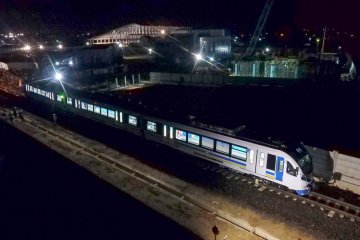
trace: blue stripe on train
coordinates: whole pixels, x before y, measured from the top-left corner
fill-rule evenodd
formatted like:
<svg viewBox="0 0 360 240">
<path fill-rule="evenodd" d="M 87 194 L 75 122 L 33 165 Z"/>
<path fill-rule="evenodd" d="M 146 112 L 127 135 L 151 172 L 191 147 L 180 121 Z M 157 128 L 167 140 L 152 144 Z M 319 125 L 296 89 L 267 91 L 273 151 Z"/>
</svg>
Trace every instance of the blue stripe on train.
<svg viewBox="0 0 360 240">
<path fill-rule="evenodd" d="M 224 156 L 212 153 L 208 153 L 213 156 L 218 157 L 227 161 L 228 161 L 244 166 L 246 166 L 246 164 L 242 162 L 234 160 L 228 157 L 224 157 Z"/>
<path fill-rule="evenodd" d="M 266 175 L 267 174 L 274 176 L 276 174 L 274 172 L 266 171 Z"/>
</svg>

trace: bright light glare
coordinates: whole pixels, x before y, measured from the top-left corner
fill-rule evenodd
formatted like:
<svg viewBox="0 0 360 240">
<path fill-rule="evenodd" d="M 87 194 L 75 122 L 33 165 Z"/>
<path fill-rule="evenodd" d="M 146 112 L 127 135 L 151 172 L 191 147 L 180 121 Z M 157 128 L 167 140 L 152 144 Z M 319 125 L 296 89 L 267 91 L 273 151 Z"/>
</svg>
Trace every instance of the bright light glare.
<svg viewBox="0 0 360 240">
<path fill-rule="evenodd" d="M 60 43 L 58 46 L 59 49 L 62 49 L 63 47 L 62 43 L 61 45 Z"/>
<path fill-rule="evenodd" d="M 71 66 L 73 66 L 73 61 L 71 59 L 69 62 L 70 67 Z"/>
<path fill-rule="evenodd" d="M 62 80 L 63 76 L 61 73 L 57 72 L 55 74 L 55 79 L 59 81 Z"/>
<path fill-rule="evenodd" d="M 161 32 L 162 36 L 163 35 L 165 34 L 165 30 L 162 29 Z"/>
<path fill-rule="evenodd" d="M 43 45 L 39 45 L 39 49 L 44 49 L 44 46 Z"/>
<path fill-rule="evenodd" d="M 202 55 L 199 53 L 197 54 L 195 54 L 196 60 L 198 61 L 203 59 Z"/>
<path fill-rule="evenodd" d="M 89 45 L 91 44 L 88 42 L 86 42 L 87 47 Z"/>
<path fill-rule="evenodd" d="M 55 65 L 59 66 L 57 65 L 61 64 L 57 61 L 55 63 Z"/>
<path fill-rule="evenodd" d="M 208 59 L 212 62 L 215 60 L 213 59 L 215 58 L 211 57 Z"/>
<path fill-rule="evenodd" d="M 149 48 L 148 50 L 150 54 L 151 54 L 153 50 L 151 49 L 153 48 Z"/>
<path fill-rule="evenodd" d="M 121 49 L 123 46 L 124 45 L 120 42 L 119 41 L 118 45 Z"/>
<path fill-rule="evenodd" d="M 266 48 L 265 51 L 268 52 L 271 50 L 268 48 Z"/>
<path fill-rule="evenodd" d="M 31 49 L 30 45 L 25 45 L 23 48 L 23 50 L 28 51 L 32 50 Z"/>
</svg>

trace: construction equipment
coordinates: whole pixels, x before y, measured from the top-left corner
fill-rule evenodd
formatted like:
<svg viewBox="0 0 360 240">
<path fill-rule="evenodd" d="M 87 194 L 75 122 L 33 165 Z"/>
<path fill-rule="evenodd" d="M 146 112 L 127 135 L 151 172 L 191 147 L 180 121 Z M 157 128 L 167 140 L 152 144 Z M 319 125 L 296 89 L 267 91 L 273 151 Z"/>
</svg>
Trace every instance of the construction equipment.
<svg viewBox="0 0 360 240">
<path fill-rule="evenodd" d="M 244 54 L 244 57 L 250 56 L 252 55 L 256 45 L 264 26 L 267 19 L 268 15 L 270 11 L 274 0 L 267 0 L 266 4 L 263 10 L 259 20 L 256 27 L 249 44 Z"/>
</svg>

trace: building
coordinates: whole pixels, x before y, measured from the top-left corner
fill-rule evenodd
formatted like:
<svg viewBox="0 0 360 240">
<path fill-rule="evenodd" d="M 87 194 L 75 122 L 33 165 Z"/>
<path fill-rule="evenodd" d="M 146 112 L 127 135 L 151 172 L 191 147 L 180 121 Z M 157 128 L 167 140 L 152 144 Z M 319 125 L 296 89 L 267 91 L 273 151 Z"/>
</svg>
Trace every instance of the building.
<svg viewBox="0 0 360 240">
<path fill-rule="evenodd" d="M 141 37 L 147 36 L 154 37 L 164 36 L 165 35 L 170 34 L 174 31 L 190 31 L 191 29 L 190 27 L 170 26 L 155 26 L 141 25 L 133 23 L 134 24 L 129 24 L 100 35 L 90 38 L 89 41 L 90 44 L 101 44 L 120 43 L 124 45 L 127 45 L 131 43 L 139 43 Z"/>
</svg>

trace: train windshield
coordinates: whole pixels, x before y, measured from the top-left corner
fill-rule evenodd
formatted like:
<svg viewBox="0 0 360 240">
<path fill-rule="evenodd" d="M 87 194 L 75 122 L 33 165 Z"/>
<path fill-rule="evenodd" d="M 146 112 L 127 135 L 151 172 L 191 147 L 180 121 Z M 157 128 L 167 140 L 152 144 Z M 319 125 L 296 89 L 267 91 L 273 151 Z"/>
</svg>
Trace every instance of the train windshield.
<svg viewBox="0 0 360 240">
<path fill-rule="evenodd" d="M 295 144 L 297 145 L 289 146 L 289 148 L 290 154 L 298 164 L 301 169 L 305 175 L 311 174 L 313 169 L 312 163 L 312 159 L 310 155 L 306 149 L 302 144 Z"/>
</svg>

